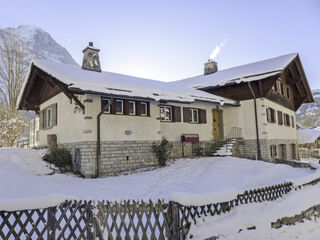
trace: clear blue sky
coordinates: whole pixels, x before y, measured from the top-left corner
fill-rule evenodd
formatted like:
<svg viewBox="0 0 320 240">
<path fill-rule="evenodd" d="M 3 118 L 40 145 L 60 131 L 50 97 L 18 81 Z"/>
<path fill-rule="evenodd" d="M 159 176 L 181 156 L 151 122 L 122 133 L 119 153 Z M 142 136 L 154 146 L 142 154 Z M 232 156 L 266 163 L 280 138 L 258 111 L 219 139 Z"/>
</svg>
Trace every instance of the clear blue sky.
<svg viewBox="0 0 320 240">
<path fill-rule="evenodd" d="M 100 56 L 103 70 L 168 81 L 176 80 L 196 75 L 203 74 L 203 64 L 208 58 L 215 46 L 226 40 L 224 45 L 216 59 L 220 69 L 226 68 L 293 52 L 298 52 L 302 60 L 311 88 L 320 88 L 320 0 L 237 1 L 188 0 L 152 1 L 132 1 L 58 0 L 30 0 L 26 1 L 10 0 L 0 0 L 0 27 L 16 27 L 23 24 L 29 24 L 38 26 L 49 32 L 57 42 L 66 47 L 79 64 L 82 60 L 82 51 L 89 41 L 93 41 L 95 46 L 101 49 Z"/>
</svg>

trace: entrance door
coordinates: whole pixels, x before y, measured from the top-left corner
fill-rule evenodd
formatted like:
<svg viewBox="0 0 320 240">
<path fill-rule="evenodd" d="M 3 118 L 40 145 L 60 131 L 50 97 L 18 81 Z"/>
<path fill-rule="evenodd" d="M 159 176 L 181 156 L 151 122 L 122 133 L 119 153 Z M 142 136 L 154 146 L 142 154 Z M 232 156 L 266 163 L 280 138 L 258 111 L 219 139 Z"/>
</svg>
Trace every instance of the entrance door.
<svg viewBox="0 0 320 240">
<path fill-rule="evenodd" d="M 219 140 L 221 138 L 220 123 L 220 116 L 221 112 L 218 110 L 212 110 L 213 122 L 213 135 L 215 140 Z"/>
</svg>

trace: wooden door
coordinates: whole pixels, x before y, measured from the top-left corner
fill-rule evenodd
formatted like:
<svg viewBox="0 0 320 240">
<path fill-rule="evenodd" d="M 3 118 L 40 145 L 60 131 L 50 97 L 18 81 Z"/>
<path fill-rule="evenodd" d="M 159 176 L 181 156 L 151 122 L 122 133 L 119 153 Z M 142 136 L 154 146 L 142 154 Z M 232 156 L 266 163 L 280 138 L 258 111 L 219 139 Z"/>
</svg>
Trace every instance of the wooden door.
<svg viewBox="0 0 320 240">
<path fill-rule="evenodd" d="M 220 138 L 220 112 L 218 110 L 214 110 L 212 111 L 213 121 L 213 135 L 215 140 L 221 139 Z"/>
</svg>

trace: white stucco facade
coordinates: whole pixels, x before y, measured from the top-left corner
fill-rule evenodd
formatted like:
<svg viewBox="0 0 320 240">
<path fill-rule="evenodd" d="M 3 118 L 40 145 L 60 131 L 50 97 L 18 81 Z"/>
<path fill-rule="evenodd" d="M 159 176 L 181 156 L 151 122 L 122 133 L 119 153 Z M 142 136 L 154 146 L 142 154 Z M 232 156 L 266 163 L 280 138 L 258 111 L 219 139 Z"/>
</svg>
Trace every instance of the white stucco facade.
<svg viewBox="0 0 320 240">
<path fill-rule="evenodd" d="M 291 120 L 291 116 L 295 117 L 294 118 L 294 122 L 296 122 L 295 115 L 294 111 L 283 106 L 279 104 L 269 100 L 265 98 L 258 98 L 257 101 L 257 114 L 258 118 L 259 138 L 262 139 L 286 139 L 297 140 L 297 135 L 296 128 L 291 126 L 279 125 L 278 123 L 277 114 L 275 114 L 275 123 L 267 122 L 266 111 L 267 108 L 270 107 L 276 111 L 280 111 L 289 115 Z M 251 140 L 256 139 L 256 128 L 254 106 L 254 100 L 248 100 L 244 101 L 241 101 L 239 107 L 229 106 L 224 107 L 223 115 L 224 123 L 224 131 L 226 135 L 230 131 L 232 127 L 238 127 L 242 129 L 242 133 L 243 139 Z"/>
<path fill-rule="evenodd" d="M 166 103 L 166 105 L 181 107 L 181 122 L 163 122 L 159 120 L 160 114 L 159 109 L 160 103 L 155 101 L 150 101 L 150 116 L 134 116 L 118 114 L 101 114 L 101 141 L 155 141 L 165 137 L 170 141 L 180 141 L 182 134 L 199 134 L 199 141 L 208 141 L 213 140 L 213 130 L 212 109 L 217 107 L 217 104 L 208 102 L 180 103 Z M 101 96 L 92 94 L 86 94 L 78 96 L 85 107 L 84 112 L 72 101 L 64 94 L 60 93 L 47 101 L 40 106 L 40 111 L 53 104 L 57 103 L 57 125 L 49 129 L 43 129 L 39 131 L 39 136 L 40 140 L 39 145 L 42 146 L 47 144 L 47 135 L 52 134 L 56 134 L 58 143 L 70 143 L 82 141 L 97 141 L 97 116 L 101 110 Z M 188 123 L 183 121 L 183 107 L 202 109 L 206 110 L 206 123 Z"/>
</svg>

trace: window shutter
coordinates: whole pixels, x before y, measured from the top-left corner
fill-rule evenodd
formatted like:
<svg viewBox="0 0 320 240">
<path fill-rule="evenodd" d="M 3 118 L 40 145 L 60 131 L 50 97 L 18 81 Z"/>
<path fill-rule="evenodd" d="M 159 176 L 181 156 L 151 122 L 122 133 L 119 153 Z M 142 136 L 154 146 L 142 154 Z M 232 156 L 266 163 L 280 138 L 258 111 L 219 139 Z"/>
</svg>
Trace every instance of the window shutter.
<svg viewBox="0 0 320 240">
<path fill-rule="evenodd" d="M 190 117 L 189 108 L 185 108 L 184 106 L 183 111 L 183 121 L 186 122 L 190 122 Z"/>
<path fill-rule="evenodd" d="M 55 103 L 54 105 L 53 103 L 52 110 L 52 126 L 56 126 L 57 124 L 57 103 Z"/>
<path fill-rule="evenodd" d="M 280 111 L 276 112 L 278 113 L 278 123 L 279 125 L 283 125 L 283 121 L 282 112 Z"/>
<path fill-rule="evenodd" d="M 40 111 L 39 122 L 39 128 L 41 131 L 44 127 L 44 110 L 42 110 Z"/>
<path fill-rule="evenodd" d="M 111 105 L 111 109 L 110 110 L 111 114 L 115 114 L 116 112 L 116 99 L 114 99 Z"/>
<path fill-rule="evenodd" d="M 141 105 L 139 101 L 136 101 L 136 115 L 140 116 L 141 114 Z"/>
<path fill-rule="evenodd" d="M 129 115 L 129 101 L 127 100 L 123 100 L 123 103 L 124 107 L 123 105 L 124 109 L 123 108 L 124 111 L 124 115 Z"/>
<path fill-rule="evenodd" d="M 199 123 L 207 123 L 206 112 L 206 110 L 202 109 L 197 110 L 199 111 Z"/>
<path fill-rule="evenodd" d="M 147 102 L 147 116 L 150 116 L 150 102 Z"/>
<path fill-rule="evenodd" d="M 172 106 L 172 118 L 173 122 L 181 122 L 181 107 L 176 106 Z"/>
</svg>

